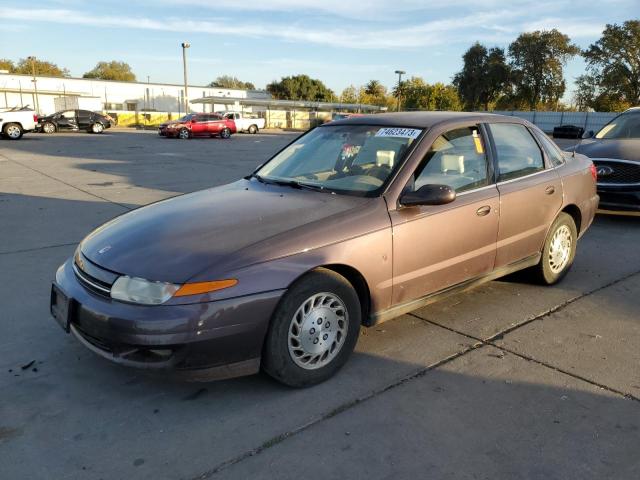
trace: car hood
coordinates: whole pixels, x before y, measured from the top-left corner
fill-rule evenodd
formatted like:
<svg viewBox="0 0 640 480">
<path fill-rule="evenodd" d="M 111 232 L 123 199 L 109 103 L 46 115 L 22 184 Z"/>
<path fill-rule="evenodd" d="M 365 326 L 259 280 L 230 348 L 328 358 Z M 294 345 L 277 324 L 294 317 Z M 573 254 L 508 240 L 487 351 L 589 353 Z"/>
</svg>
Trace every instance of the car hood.
<svg viewBox="0 0 640 480">
<path fill-rule="evenodd" d="M 362 206 L 372 199 L 367 198 L 333 194 L 261 184 L 255 181 L 242 180 L 231 184 L 176 197 L 140 208 L 116 218 L 95 230 L 81 242 L 81 251 L 90 260 L 100 266 L 114 272 L 152 280 L 183 283 L 206 268 L 234 263 L 237 267 L 239 257 L 252 262 L 270 260 L 269 255 L 280 256 L 298 252 L 301 248 L 292 241 L 293 230 L 339 215 Z M 286 238 L 277 248 L 258 248 L 259 244 L 284 234 Z M 242 250 L 252 253 L 234 255 Z M 285 244 L 290 246 L 288 251 L 282 251 Z M 319 231 L 317 237 L 322 238 L 323 232 Z M 259 251 L 261 258 L 254 258 Z M 327 238 L 327 242 L 336 240 Z"/>
<path fill-rule="evenodd" d="M 636 161 L 640 161 L 640 139 L 627 139 L 619 140 L 595 139 L 583 141 L 576 149 L 576 152 L 583 154 L 591 158 L 610 158 Z"/>
</svg>

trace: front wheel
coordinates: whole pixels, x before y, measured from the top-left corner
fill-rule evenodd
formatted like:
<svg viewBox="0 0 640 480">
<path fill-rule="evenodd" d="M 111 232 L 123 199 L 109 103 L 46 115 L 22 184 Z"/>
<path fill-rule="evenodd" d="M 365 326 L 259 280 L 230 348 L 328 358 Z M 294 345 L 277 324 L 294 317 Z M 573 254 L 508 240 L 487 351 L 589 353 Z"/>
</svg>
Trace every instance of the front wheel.
<svg viewBox="0 0 640 480">
<path fill-rule="evenodd" d="M 541 259 L 537 266 L 533 267 L 533 272 L 537 280 L 541 283 L 547 285 L 551 285 L 560 281 L 567 273 L 571 267 L 575 257 L 578 233 L 574 219 L 569 215 L 563 212 L 561 212 L 551 226 L 543 247 Z"/>
<path fill-rule="evenodd" d="M 274 314 L 265 342 L 262 361 L 264 371 L 283 384 L 294 387 L 305 387 L 317 384 L 333 376 L 345 363 L 351 354 L 358 339 L 361 320 L 361 311 L 359 299 L 351 284 L 341 275 L 326 269 L 316 269 L 301 278 L 293 284 L 282 299 Z"/>
<path fill-rule="evenodd" d="M 178 136 L 178 138 L 183 139 L 189 139 L 190 137 L 190 133 L 188 129 L 184 128 L 183 128 L 179 131 Z"/>
<path fill-rule="evenodd" d="M 224 128 L 220 133 L 220 137 L 224 139 L 227 139 L 231 137 L 231 130 L 228 128 Z"/>
<path fill-rule="evenodd" d="M 8 123 L 3 127 L 3 132 L 6 137 L 11 140 L 17 140 L 22 137 L 24 133 L 22 128 L 19 124 L 15 123 Z"/>
</svg>

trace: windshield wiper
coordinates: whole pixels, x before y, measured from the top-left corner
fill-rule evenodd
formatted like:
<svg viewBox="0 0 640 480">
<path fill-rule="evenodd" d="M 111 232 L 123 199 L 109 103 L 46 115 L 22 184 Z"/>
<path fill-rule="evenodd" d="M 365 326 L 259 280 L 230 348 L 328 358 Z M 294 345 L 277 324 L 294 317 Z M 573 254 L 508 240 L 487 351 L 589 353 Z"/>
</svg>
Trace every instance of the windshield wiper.
<svg viewBox="0 0 640 480">
<path fill-rule="evenodd" d="M 248 177 L 250 178 L 252 177 L 263 183 L 279 185 L 283 186 L 287 186 L 298 189 L 305 189 L 315 191 L 321 191 L 325 192 L 334 193 L 333 191 L 329 190 L 324 186 L 305 183 L 294 180 L 276 179 L 270 178 L 266 178 L 254 173 Z"/>
</svg>

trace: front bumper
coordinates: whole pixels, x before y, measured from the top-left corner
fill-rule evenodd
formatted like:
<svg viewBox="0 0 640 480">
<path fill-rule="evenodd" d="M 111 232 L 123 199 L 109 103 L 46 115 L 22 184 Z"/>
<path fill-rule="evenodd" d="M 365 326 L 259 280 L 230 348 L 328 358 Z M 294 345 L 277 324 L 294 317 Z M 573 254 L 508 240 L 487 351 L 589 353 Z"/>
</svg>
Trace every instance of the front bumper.
<svg viewBox="0 0 640 480">
<path fill-rule="evenodd" d="M 636 212 L 640 211 L 640 186 L 627 187 L 607 186 L 597 185 L 597 191 L 600 198 L 599 208 L 603 210 L 614 211 L 621 211 Z"/>
<path fill-rule="evenodd" d="M 78 281 L 70 259 L 61 266 L 56 274 L 55 286 L 69 299 L 69 330 L 88 348 L 103 357 L 120 364 L 139 368 L 171 370 L 184 373 L 188 377 L 212 379 L 250 374 L 258 371 L 263 342 L 273 311 L 285 290 L 277 290 L 212 302 L 178 305 L 166 305 L 150 306 L 130 304 L 113 300 L 89 291 Z M 56 295 L 52 292 L 52 313 L 55 317 L 59 312 L 53 308 Z"/>
</svg>

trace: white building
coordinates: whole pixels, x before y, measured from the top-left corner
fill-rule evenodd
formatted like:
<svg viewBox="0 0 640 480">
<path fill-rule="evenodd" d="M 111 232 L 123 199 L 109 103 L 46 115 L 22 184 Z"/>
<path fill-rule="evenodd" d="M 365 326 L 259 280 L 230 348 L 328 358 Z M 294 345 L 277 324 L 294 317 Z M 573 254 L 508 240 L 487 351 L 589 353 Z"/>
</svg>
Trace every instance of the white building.
<svg viewBox="0 0 640 480">
<path fill-rule="evenodd" d="M 36 83 L 31 75 L 19 75 L 0 72 L 0 108 L 5 108 L 29 106 L 37 110 L 40 115 L 46 115 L 65 109 L 77 108 L 98 111 L 119 111 L 140 112 L 151 111 L 180 113 L 184 111 L 184 85 L 136 82 L 124 82 L 90 79 L 35 76 Z M 239 90 L 197 86 L 188 86 L 189 100 L 204 97 L 225 97 L 267 99 L 272 97 L 265 91 Z M 237 108 L 233 106 L 196 103 L 190 105 L 190 111 L 216 111 Z"/>
</svg>

